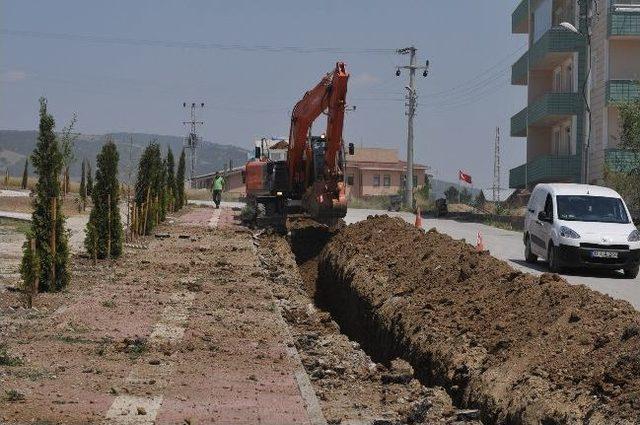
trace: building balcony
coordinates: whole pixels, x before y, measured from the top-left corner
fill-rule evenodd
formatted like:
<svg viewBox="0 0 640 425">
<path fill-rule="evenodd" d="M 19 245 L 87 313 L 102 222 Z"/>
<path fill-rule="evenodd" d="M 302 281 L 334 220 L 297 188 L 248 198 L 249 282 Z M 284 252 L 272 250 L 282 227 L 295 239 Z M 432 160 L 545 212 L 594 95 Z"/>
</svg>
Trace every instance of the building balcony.
<svg viewBox="0 0 640 425">
<path fill-rule="evenodd" d="M 625 37 L 640 36 L 640 0 L 615 0 L 609 10 L 608 21 L 608 30 L 609 36 L 620 37 Z"/>
<path fill-rule="evenodd" d="M 551 126 L 563 120 L 572 115 L 577 115 L 582 109 L 583 105 L 583 101 L 579 93 L 548 93 L 530 104 L 528 108 L 527 119 L 527 125 L 532 126 Z"/>
<path fill-rule="evenodd" d="M 529 54 L 529 69 L 552 69 L 585 46 L 585 40 L 581 35 L 576 34 L 561 27 L 554 27 L 545 33 L 531 48 Z"/>
<path fill-rule="evenodd" d="M 511 82 L 512 85 L 528 85 L 528 52 L 525 52 L 518 60 L 517 62 L 512 65 Z"/>
<path fill-rule="evenodd" d="M 611 80 L 607 82 L 606 91 L 607 102 L 610 104 L 625 102 L 640 98 L 640 82 L 632 80 Z"/>
<path fill-rule="evenodd" d="M 527 137 L 527 108 L 525 108 L 511 118 L 511 131 L 510 133 L 512 137 Z"/>
<path fill-rule="evenodd" d="M 628 173 L 640 167 L 640 152 L 636 152 L 624 149 L 613 148 L 605 149 L 605 165 L 610 170 L 616 172 Z"/>
<path fill-rule="evenodd" d="M 561 182 L 578 182 L 580 179 L 581 166 L 579 157 L 574 155 L 545 155 L 534 159 L 533 161 L 510 170 L 509 183 L 510 188 L 518 189 L 532 186 L 538 183 Z"/>
<path fill-rule="evenodd" d="M 512 14 L 512 33 L 517 34 L 527 34 L 529 31 L 529 0 L 522 0 Z"/>
</svg>

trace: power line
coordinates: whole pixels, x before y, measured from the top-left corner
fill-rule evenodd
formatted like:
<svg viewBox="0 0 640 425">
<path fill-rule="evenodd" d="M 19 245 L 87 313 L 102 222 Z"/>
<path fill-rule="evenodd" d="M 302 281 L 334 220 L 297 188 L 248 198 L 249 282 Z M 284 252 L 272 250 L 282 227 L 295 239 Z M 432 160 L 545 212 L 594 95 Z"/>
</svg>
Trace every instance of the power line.
<svg viewBox="0 0 640 425">
<path fill-rule="evenodd" d="M 290 53 L 299 53 L 303 54 L 320 53 L 365 54 L 390 54 L 395 53 L 395 49 L 379 48 L 351 48 L 317 47 L 289 46 L 231 44 L 215 43 L 203 41 L 187 41 L 161 40 L 107 36 L 83 34 L 61 33 L 21 30 L 16 30 L 1 28 L 0 34 L 11 36 L 70 41 L 80 41 L 101 44 L 109 44 L 154 47 L 171 48 L 188 48 L 206 50 L 221 50 L 251 52 Z"/>
</svg>

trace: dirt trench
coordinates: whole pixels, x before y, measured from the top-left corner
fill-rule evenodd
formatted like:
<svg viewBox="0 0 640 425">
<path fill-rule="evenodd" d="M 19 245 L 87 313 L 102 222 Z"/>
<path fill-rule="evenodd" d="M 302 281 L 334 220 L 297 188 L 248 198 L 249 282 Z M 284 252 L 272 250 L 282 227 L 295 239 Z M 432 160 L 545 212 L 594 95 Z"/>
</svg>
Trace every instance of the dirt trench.
<svg viewBox="0 0 640 425">
<path fill-rule="evenodd" d="M 378 425 L 405 424 L 479 424 L 476 411 L 455 408 L 446 392 L 441 387 L 425 387 L 415 377 L 413 368 L 406 362 L 400 359 L 391 359 L 384 364 L 376 361 L 360 345 L 358 340 L 347 337 L 328 311 L 318 308 L 314 302 L 318 254 L 336 230 L 308 223 L 297 223 L 288 239 L 275 235 L 263 234 L 258 243 L 258 254 L 285 320 L 289 326 L 294 342 L 320 402 L 323 413 L 329 424 L 374 424 Z"/>
<path fill-rule="evenodd" d="M 490 424 L 639 424 L 640 418 L 640 314 L 627 304 L 581 286 L 572 286 L 556 275 L 531 276 L 512 269 L 509 265 L 475 249 L 469 245 L 433 231 L 425 233 L 400 220 L 387 217 L 371 217 L 365 221 L 335 232 L 315 259 L 307 260 L 300 269 L 317 267 L 314 295 L 317 306 L 329 312 L 344 334 L 358 343 L 374 361 L 385 364 L 398 357 L 410 363 L 422 385 L 444 387 L 458 408 L 479 409 L 482 423 Z M 309 249 L 309 244 L 293 241 L 292 246 L 302 245 Z"/>
</svg>

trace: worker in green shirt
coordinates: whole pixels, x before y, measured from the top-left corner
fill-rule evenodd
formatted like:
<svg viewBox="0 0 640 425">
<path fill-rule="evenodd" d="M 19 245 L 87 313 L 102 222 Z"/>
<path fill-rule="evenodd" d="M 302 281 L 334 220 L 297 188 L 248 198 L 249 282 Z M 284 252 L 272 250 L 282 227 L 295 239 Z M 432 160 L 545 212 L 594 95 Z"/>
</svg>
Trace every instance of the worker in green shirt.
<svg viewBox="0 0 640 425">
<path fill-rule="evenodd" d="M 218 172 L 216 172 L 213 181 L 213 189 L 212 193 L 213 197 L 213 201 L 215 204 L 218 210 L 221 202 L 221 196 L 224 186 L 225 182 L 223 176 Z"/>
</svg>

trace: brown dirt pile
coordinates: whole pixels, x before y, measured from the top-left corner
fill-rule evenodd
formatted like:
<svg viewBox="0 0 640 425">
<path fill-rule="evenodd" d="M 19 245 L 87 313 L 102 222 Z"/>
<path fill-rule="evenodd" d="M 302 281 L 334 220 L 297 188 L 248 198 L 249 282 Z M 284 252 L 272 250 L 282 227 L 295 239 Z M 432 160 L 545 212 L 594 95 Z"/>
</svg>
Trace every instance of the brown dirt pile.
<svg viewBox="0 0 640 425">
<path fill-rule="evenodd" d="M 395 359 L 386 366 L 375 362 L 360 348 L 359 344 L 340 333 L 340 329 L 327 312 L 317 309 L 307 291 L 310 285 L 303 282 L 290 247 L 284 238 L 273 235 L 263 235 L 260 239 L 258 250 L 259 259 L 265 270 L 265 278 L 270 284 L 304 365 L 319 399 L 324 416 L 330 424 L 338 423 L 415 424 L 479 424 L 473 419 L 475 414 L 458 410 L 453 407 L 450 398 L 442 388 L 425 388 L 414 376 L 414 371 L 407 362 Z M 300 232 L 294 243 L 301 251 L 303 258 L 307 254 L 312 255 L 313 246 L 331 234 L 327 229 L 313 224 L 308 227 L 302 226 L 297 228 Z M 302 265 L 316 264 L 312 259 Z M 304 267 L 308 272 L 312 267 Z M 304 245 L 303 239 L 309 243 Z"/>
<path fill-rule="evenodd" d="M 478 253 L 472 246 L 433 231 L 425 233 L 401 220 L 375 216 L 339 231 L 324 249 L 319 259 L 318 299 L 330 308 L 345 332 L 356 337 L 369 352 L 376 351 L 382 360 L 401 357 L 410 362 L 423 382 L 445 386 L 460 405 L 481 408 L 483 423 L 546 424 L 566 423 L 611 424 L 640 423 L 640 314 L 628 304 L 580 286 L 571 286 L 558 276 L 546 274 L 538 277 L 522 273 L 485 253 Z"/>
</svg>

